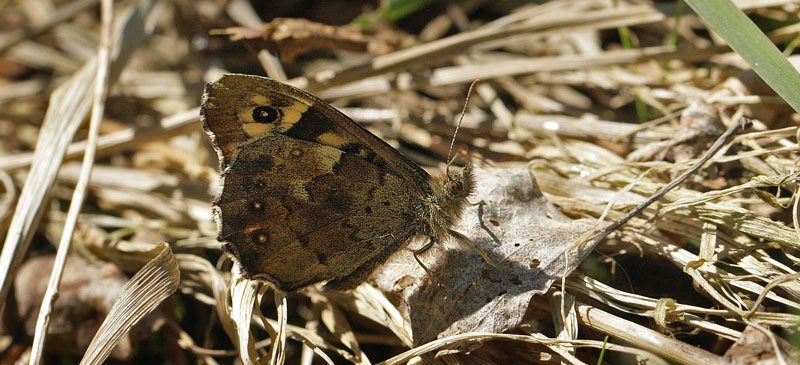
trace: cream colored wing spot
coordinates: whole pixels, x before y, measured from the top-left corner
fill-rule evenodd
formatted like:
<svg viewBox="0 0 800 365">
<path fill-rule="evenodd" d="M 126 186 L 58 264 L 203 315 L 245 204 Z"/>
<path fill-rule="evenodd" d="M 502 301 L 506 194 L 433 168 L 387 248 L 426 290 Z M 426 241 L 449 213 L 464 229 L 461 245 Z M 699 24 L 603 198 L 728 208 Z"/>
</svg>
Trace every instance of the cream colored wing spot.
<svg viewBox="0 0 800 365">
<path fill-rule="evenodd" d="M 349 142 L 340 135 L 334 134 L 336 133 L 327 132 L 320 135 L 315 138 L 317 142 L 321 144 L 337 148 L 342 147 Z"/>
<path fill-rule="evenodd" d="M 252 122 L 250 123 L 243 123 L 242 126 L 243 131 L 250 137 L 258 137 L 263 136 L 268 134 L 272 134 L 272 132 L 275 126 L 271 124 L 257 123 Z"/>
<path fill-rule="evenodd" d="M 257 94 L 255 94 L 250 98 L 254 105 L 270 105 L 274 102 L 268 97 L 263 95 Z"/>
<path fill-rule="evenodd" d="M 241 109 L 243 110 L 238 111 L 237 116 L 238 120 L 242 122 L 243 123 L 255 123 L 255 120 L 253 118 L 253 112 L 256 107 L 254 106 L 252 107 L 248 107 Z"/>
<path fill-rule="evenodd" d="M 310 106 L 299 101 L 295 101 L 290 105 L 279 108 L 282 113 L 282 119 L 279 125 L 280 132 L 285 132 L 301 119 L 303 113 L 307 111 Z"/>
<path fill-rule="evenodd" d="M 317 171 L 321 171 L 325 173 L 328 173 L 333 171 L 336 164 L 340 161 L 342 154 L 340 150 L 332 148 L 326 148 L 321 150 L 316 162 L 315 168 Z"/>
</svg>

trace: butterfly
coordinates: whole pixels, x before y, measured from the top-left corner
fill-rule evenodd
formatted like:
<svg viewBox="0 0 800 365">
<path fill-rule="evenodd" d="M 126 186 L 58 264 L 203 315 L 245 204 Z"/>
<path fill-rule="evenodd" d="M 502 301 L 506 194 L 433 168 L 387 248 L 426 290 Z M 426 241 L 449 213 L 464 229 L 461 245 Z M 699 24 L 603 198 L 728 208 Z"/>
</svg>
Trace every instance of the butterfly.
<svg viewBox="0 0 800 365">
<path fill-rule="evenodd" d="M 318 282 L 327 281 L 326 287 L 343 290 L 356 287 L 392 254 L 416 236 L 428 236 L 429 242 L 415 254 L 456 233 L 450 228 L 460 216 L 474 187 L 474 178 L 469 164 L 460 172 L 447 171 L 434 178 L 415 163 L 327 103 L 301 90 L 270 78 L 239 74 L 225 74 L 205 86 L 201 106 L 201 118 L 219 158 L 221 174 L 219 192 L 212 205 L 214 218 L 223 247 L 241 266 L 246 278 L 266 280 L 282 291 L 293 291 Z"/>
</svg>

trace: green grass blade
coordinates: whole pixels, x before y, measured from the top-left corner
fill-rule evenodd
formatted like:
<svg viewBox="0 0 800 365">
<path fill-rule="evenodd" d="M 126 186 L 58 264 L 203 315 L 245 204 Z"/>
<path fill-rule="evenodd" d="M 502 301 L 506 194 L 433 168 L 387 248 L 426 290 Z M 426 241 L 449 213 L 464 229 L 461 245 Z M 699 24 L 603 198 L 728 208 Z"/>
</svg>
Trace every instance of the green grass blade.
<svg viewBox="0 0 800 365">
<path fill-rule="evenodd" d="M 690 6 L 710 27 L 714 31 L 728 43 L 778 95 L 791 105 L 794 110 L 800 112 L 800 94 L 797 90 L 800 86 L 800 75 L 792 66 L 781 52 L 751 20 L 729 0 L 685 0 Z"/>
</svg>

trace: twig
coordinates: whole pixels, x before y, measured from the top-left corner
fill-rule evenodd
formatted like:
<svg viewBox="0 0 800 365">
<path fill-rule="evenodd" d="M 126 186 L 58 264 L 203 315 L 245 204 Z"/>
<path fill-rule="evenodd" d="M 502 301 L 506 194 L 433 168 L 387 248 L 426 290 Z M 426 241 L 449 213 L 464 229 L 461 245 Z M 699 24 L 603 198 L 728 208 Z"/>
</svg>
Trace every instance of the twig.
<svg viewBox="0 0 800 365">
<path fill-rule="evenodd" d="M 12 206 L 16 198 L 16 191 L 13 180 L 9 174 L 5 170 L 0 170 L 0 182 L 3 186 L 5 191 L 5 195 L 0 203 L 0 222 L 4 221 L 7 216 L 12 210 Z"/>
<path fill-rule="evenodd" d="M 85 198 L 89 180 L 94 162 L 100 125 L 102 121 L 109 80 L 109 70 L 112 29 L 113 0 L 102 0 L 101 7 L 101 36 L 97 58 L 97 71 L 95 79 L 95 87 L 92 110 L 87 141 L 87 147 L 84 157 L 80 175 L 73 194 L 65 223 L 47 290 L 43 298 L 35 331 L 34 340 L 29 364 L 40 364 L 53 305 L 58 295 L 59 285 L 70 249 L 72 238 L 77 220 Z"/>
<path fill-rule="evenodd" d="M 740 122 L 731 126 L 716 140 L 703 157 L 698 160 L 693 166 L 678 177 L 662 188 L 660 190 L 634 209 L 621 219 L 607 226 L 596 238 L 597 241 L 604 239 L 611 233 L 618 229 L 653 203 L 658 200 L 675 187 L 679 185 L 698 170 L 720 150 L 727 142 L 731 140 L 738 128 L 745 129 L 750 122 L 749 120 L 743 118 Z"/>
<path fill-rule="evenodd" d="M 311 79 L 305 89 L 310 92 L 315 93 L 321 90 L 370 77 L 406 67 L 411 64 L 428 61 L 457 53 L 477 44 L 504 39 L 519 35 L 531 35 L 536 33 L 549 34 L 561 32 L 575 32 L 575 26 L 584 29 L 601 29 L 659 21 L 665 18 L 670 10 L 665 13 L 648 6 L 637 6 L 621 10 L 615 9 L 591 12 L 567 19 L 556 19 L 531 23 L 516 23 L 500 27 L 484 27 L 468 32 L 458 34 L 374 58 L 371 62 L 357 65 L 341 71 L 329 78 L 323 80 Z"/>
<path fill-rule="evenodd" d="M 36 146 L 33 162 L 21 193 L 0 254 L 0 310 L 2 308 L 10 291 L 12 280 L 28 249 L 30 242 L 42 215 L 46 198 L 50 191 L 67 148 L 81 122 L 86 115 L 91 104 L 89 96 L 96 71 L 96 60 L 92 59 L 68 80 L 57 88 L 51 95 L 50 101 Z M 115 29 L 120 51 L 114 57 L 110 74 L 115 78 L 119 75 L 119 71 L 124 67 L 145 36 L 151 33 L 153 29 L 145 28 L 144 18 L 149 14 L 153 7 L 154 0 L 141 0 L 133 4 Z"/>
<path fill-rule="evenodd" d="M 571 55 L 547 57 L 529 57 L 498 61 L 490 60 L 434 69 L 429 83 L 434 86 L 441 86 L 462 83 L 475 78 L 488 79 L 540 72 L 548 72 L 570 70 L 581 70 L 606 66 L 646 62 L 650 60 L 672 60 L 677 59 L 695 62 L 708 59 L 714 55 L 730 51 L 728 46 L 720 46 L 698 49 L 678 50 L 670 46 L 657 46 L 637 49 L 612 50 L 598 54 L 580 55 Z"/>
<path fill-rule="evenodd" d="M 199 110 L 195 108 L 162 119 L 157 125 L 146 127 L 132 127 L 99 136 L 97 143 L 98 156 L 104 156 L 121 150 L 153 141 L 187 133 L 200 129 Z M 0 156 L 0 170 L 11 170 L 30 166 L 34 158 L 34 153 L 21 153 L 16 155 Z M 73 159 L 83 154 L 87 147 L 87 140 L 72 142 L 67 148 L 65 159 Z"/>
</svg>

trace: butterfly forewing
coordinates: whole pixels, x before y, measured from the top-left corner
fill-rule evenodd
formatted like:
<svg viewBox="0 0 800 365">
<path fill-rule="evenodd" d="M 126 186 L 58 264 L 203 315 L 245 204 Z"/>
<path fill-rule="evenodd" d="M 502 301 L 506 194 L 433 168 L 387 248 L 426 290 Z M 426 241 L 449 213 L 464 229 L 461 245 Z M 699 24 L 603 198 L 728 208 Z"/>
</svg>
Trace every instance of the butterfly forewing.
<svg viewBox="0 0 800 365">
<path fill-rule="evenodd" d="M 249 75 L 227 74 L 206 85 L 203 110 L 206 130 L 213 132 L 215 141 L 226 163 L 232 163 L 240 144 L 268 134 L 282 134 L 292 138 L 322 144 L 355 154 L 403 178 L 422 183 L 428 181 L 429 175 L 417 165 L 343 114 L 323 101 L 303 91 L 268 78 Z"/>
</svg>

